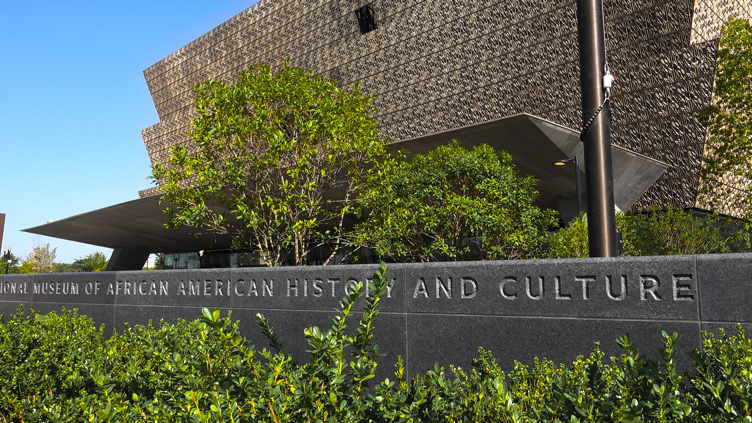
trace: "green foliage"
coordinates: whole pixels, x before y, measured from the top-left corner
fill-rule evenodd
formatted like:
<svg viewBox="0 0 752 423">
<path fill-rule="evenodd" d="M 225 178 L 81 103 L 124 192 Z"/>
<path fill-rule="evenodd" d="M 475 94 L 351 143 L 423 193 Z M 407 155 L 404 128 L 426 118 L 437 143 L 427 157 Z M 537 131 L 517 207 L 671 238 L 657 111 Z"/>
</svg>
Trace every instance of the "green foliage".
<svg viewBox="0 0 752 423">
<path fill-rule="evenodd" d="M 622 256 L 678 255 L 724 253 L 749 247 L 749 234 L 738 221 L 716 215 L 699 215 L 691 212 L 671 207 L 665 210 L 654 210 L 648 213 L 627 214 L 619 212 L 616 217 L 617 230 L 622 238 Z M 588 257 L 588 233 L 586 215 L 581 215 L 550 237 L 548 255 L 552 257 Z"/>
<path fill-rule="evenodd" d="M 408 160 L 390 161 L 371 177 L 368 189 L 361 196 L 361 210 L 362 222 L 356 226 L 353 237 L 353 244 L 372 248 L 381 257 L 399 261 L 427 261 L 481 259 L 509 259 L 534 257 L 539 254 L 549 228 L 555 225 L 555 212 L 538 208 L 533 204 L 538 195 L 533 178 L 519 176 L 508 153 L 496 151 L 488 145 L 480 145 L 469 151 L 454 142 Z"/>
<path fill-rule="evenodd" d="M 708 129 L 708 137 L 702 175 L 703 182 L 701 195 L 711 206 L 722 207 L 728 201 L 730 196 L 739 197 L 747 215 L 752 209 L 752 191 L 727 190 L 725 184 L 731 184 L 746 189 L 748 181 L 752 179 L 752 167 L 749 162 L 752 152 L 752 72 L 752 21 L 741 19 L 731 19 L 726 26 L 719 43 L 713 104 L 703 113 L 703 120 Z M 722 195 L 728 191 L 728 195 Z"/>
<path fill-rule="evenodd" d="M 719 416 L 725 421 L 737 421 L 748 422 L 752 421 L 752 377 L 752 342 L 743 326 L 739 326 L 736 335 L 728 335 L 725 330 L 720 330 L 719 335 L 709 334 L 703 341 L 703 348 L 695 351 L 695 361 L 697 365 L 697 376 L 691 381 L 696 391 L 695 395 L 699 415 L 707 416 L 700 420 L 704 422 L 718 421 Z"/>
<path fill-rule="evenodd" d="M 740 224 L 732 219 L 725 218 L 715 215 L 696 215 L 689 211 L 684 211 L 674 208 L 670 208 L 659 212 L 655 211 L 647 214 L 637 214 L 629 216 L 625 220 L 625 254 L 630 255 L 671 255 L 692 254 L 725 253 L 731 252 L 733 247 L 745 244 L 745 233 Z"/>
<path fill-rule="evenodd" d="M 308 328 L 305 333 L 311 360 L 297 364 L 287 353 L 256 349 L 240 334 L 239 323 L 217 311 L 203 310 L 201 319 L 128 328 L 105 341 L 102 328 L 94 328 L 90 319 L 71 311 L 41 315 L 20 310 L 0 322 L 0 422 L 370 422 L 377 423 L 461 422 L 550 423 L 619 422 L 663 423 L 752 422 L 752 341 L 740 324 L 736 334 L 705 334 L 702 346 L 693 353 L 694 365 L 686 376 L 680 373 L 675 362 L 677 335 L 663 333 L 663 347 L 657 361 L 642 356 L 627 337 L 617 339 L 624 352 L 607 360 L 597 344 L 592 352 L 563 365 L 535 358 L 530 366 L 516 362 L 511 370 L 503 371 L 490 352 L 482 349 L 469 369 L 437 367 L 406 380 L 403 360 L 397 359 L 392 377 L 375 382 L 379 353 L 373 341 L 374 322 L 388 283 L 384 266 L 376 273 L 369 297 L 364 298 L 362 283 L 351 288 L 328 329 Z M 363 313 L 355 328 L 348 325 L 356 309 Z M 274 340 L 269 322 L 261 316 L 259 323 Z M 282 348 L 277 339 L 272 345 Z"/>
<path fill-rule="evenodd" d="M 300 68 L 285 65 L 276 70 L 266 65 L 258 65 L 240 73 L 236 82 L 208 81 L 196 87 L 197 98 L 194 103 L 196 113 L 191 134 L 196 147 L 178 146 L 172 149 L 168 164 L 154 166 L 153 176 L 164 192 L 164 202 L 172 227 L 184 226 L 232 237 L 237 247 L 257 250 L 266 265 L 305 264 L 313 262 L 312 251 L 324 245 L 330 249 L 326 262 L 335 256 L 341 246 L 348 215 L 352 214 L 354 197 L 362 190 L 364 181 L 386 152 L 384 140 L 380 138 L 376 121 L 371 118 L 371 99 L 361 94 L 358 87 L 351 91 L 340 89 L 331 81 Z"/>
<path fill-rule="evenodd" d="M 72 263 L 72 267 L 74 271 L 81 272 L 100 272 L 105 270 L 107 266 L 107 258 L 103 253 L 99 252 L 95 252 L 84 257 L 76 260 Z"/>
<path fill-rule="evenodd" d="M 33 312 L 27 313 L 20 307 L 16 313 L 3 319 L 0 328 L 0 381 L 0 421 L 22 421 L 33 422 L 56 421 L 75 421 L 80 414 L 67 400 L 81 396 L 87 396 L 99 390 L 95 378 L 103 371 L 102 366 L 104 355 L 103 328 L 96 328 L 90 318 L 69 310 L 43 315 Z M 70 414 L 66 420 L 56 420 L 54 416 L 60 416 Z"/>
<path fill-rule="evenodd" d="M 547 255 L 552 258 L 580 258 L 589 257 L 589 253 L 587 216 L 583 214 L 571 221 L 564 227 L 555 232 L 549 237 Z M 620 231 L 619 219 L 624 215 L 617 213 L 617 231 Z"/>
</svg>

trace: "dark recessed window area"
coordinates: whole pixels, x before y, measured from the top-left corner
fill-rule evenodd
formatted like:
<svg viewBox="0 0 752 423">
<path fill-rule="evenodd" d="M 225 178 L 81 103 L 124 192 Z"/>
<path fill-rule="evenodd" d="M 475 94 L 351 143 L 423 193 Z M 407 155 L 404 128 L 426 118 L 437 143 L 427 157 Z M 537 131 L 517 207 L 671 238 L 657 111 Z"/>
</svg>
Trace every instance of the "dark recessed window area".
<svg viewBox="0 0 752 423">
<path fill-rule="evenodd" d="M 375 12 L 371 5 L 366 5 L 355 11 L 358 21 L 360 29 L 361 34 L 365 34 L 374 30 L 377 29 L 376 18 Z"/>
</svg>

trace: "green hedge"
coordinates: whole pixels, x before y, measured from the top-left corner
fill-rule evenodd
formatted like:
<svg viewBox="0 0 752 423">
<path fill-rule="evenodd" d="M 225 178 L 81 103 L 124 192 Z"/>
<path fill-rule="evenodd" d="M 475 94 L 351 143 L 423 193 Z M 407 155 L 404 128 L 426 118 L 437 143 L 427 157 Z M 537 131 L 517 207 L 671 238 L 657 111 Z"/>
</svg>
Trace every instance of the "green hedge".
<svg viewBox="0 0 752 423">
<path fill-rule="evenodd" d="M 743 222 L 733 218 L 681 209 L 671 206 L 663 210 L 654 209 L 643 213 L 616 213 L 616 226 L 622 241 L 620 256 L 632 256 L 683 255 L 724 253 L 749 251 L 752 242 L 750 228 Z M 551 258 L 589 257 L 587 216 L 583 214 L 549 237 L 547 250 L 545 256 Z"/>
<path fill-rule="evenodd" d="M 305 331 L 312 360 L 298 364 L 285 352 L 263 316 L 259 322 L 270 340 L 271 349 L 257 349 L 240 335 L 238 321 L 207 310 L 196 320 L 127 329 L 108 338 L 89 318 L 70 310 L 44 315 L 22 310 L 1 319 L 0 334 L 0 422 L 98 422 L 131 421 L 238 422 L 688 422 L 752 422 L 752 341 L 741 326 L 736 334 L 707 335 L 701 348 L 694 353 L 694 366 L 688 376 L 678 373 L 674 360 L 675 335 L 664 334 L 663 357 L 655 363 L 639 354 L 626 337 L 618 339 L 624 353 L 608 360 L 598 348 L 568 364 L 557 365 L 546 359 L 535 359 L 531 366 L 515 363 L 511 371 L 503 371 L 489 352 L 481 349 L 471 369 L 437 367 L 406 381 L 402 361 L 397 361 L 392 378 L 376 382 L 374 377 L 378 352 L 372 341 L 380 294 L 370 298 L 356 328 L 347 328 L 359 292 L 353 292 L 342 304 L 329 329 L 312 328 Z M 385 280 L 383 268 L 375 277 L 383 294 Z"/>
</svg>

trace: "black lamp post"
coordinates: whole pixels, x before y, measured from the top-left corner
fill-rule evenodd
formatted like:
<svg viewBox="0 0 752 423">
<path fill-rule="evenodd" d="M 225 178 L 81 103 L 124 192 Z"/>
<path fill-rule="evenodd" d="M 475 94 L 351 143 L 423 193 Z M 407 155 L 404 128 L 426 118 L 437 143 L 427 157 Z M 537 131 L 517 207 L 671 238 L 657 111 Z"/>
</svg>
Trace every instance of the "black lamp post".
<svg viewBox="0 0 752 423">
<path fill-rule="evenodd" d="M 581 184 L 579 168 L 579 161 L 577 155 L 570 158 L 561 160 L 554 161 L 552 165 L 559 167 L 566 167 L 571 166 L 574 171 L 576 189 L 577 211 L 577 215 L 583 212 L 582 195 L 583 193 Z"/>
<path fill-rule="evenodd" d="M 613 79 L 608 71 L 605 48 L 603 8 L 602 0 L 577 0 L 577 11 L 580 61 L 583 129 L 581 137 L 584 144 L 586 177 L 588 200 L 588 219 L 589 249 L 591 257 L 612 257 L 618 255 L 617 246 L 610 139 L 610 128 L 608 116 L 610 114 L 609 91 Z"/>
</svg>

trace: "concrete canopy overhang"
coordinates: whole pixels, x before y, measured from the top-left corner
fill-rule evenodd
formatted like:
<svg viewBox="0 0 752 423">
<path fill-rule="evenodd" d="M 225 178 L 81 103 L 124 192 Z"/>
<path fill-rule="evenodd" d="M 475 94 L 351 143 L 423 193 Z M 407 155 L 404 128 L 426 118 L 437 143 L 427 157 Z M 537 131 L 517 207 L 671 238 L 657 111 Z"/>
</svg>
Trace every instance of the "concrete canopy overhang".
<svg viewBox="0 0 752 423">
<path fill-rule="evenodd" d="M 411 154 L 424 152 L 455 139 L 462 145 L 470 147 L 485 143 L 495 148 L 509 151 L 521 174 L 531 174 L 538 179 L 539 205 L 559 210 L 565 220 L 577 214 L 578 177 L 582 188 L 580 204 L 585 204 L 583 146 L 576 131 L 528 114 L 520 114 L 494 121 L 428 135 L 391 144 L 391 150 L 403 150 Z M 165 229 L 166 216 L 162 213 L 158 195 L 122 203 L 24 230 L 32 233 L 116 249 L 127 249 L 169 253 L 229 248 L 232 243 L 228 236 L 200 235 L 186 229 Z M 666 164 L 614 145 L 613 154 L 615 204 L 622 210 L 627 210 L 666 171 Z M 555 167 L 552 162 L 579 156 L 577 173 L 573 167 Z"/>
<path fill-rule="evenodd" d="M 159 203 L 160 196 L 154 196 L 134 200 L 81 214 L 23 230 L 27 232 L 115 249 L 138 250 L 168 253 L 198 251 L 208 249 L 226 248 L 230 246 L 230 238 L 211 235 L 202 235 L 187 229 L 169 229 L 165 227 L 167 219 Z"/>
<path fill-rule="evenodd" d="M 402 149 L 410 153 L 422 153 L 453 140 L 468 148 L 481 144 L 487 144 L 498 150 L 504 150 L 510 153 L 521 174 L 531 175 L 538 178 L 539 206 L 558 209 L 566 220 L 576 215 L 578 204 L 577 197 L 579 184 L 580 203 L 585 211 L 587 200 L 585 173 L 584 146 L 577 131 L 529 114 L 519 114 L 502 119 L 410 139 L 390 145 L 394 149 Z M 621 210 L 629 210 L 648 188 L 653 185 L 668 168 L 668 164 L 615 145 L 612 148 L 612 157 L 615 205 Z M 577 173 L 573 166 L 554 166 L 553 162 L 576 158 Z"/>
</svg>

